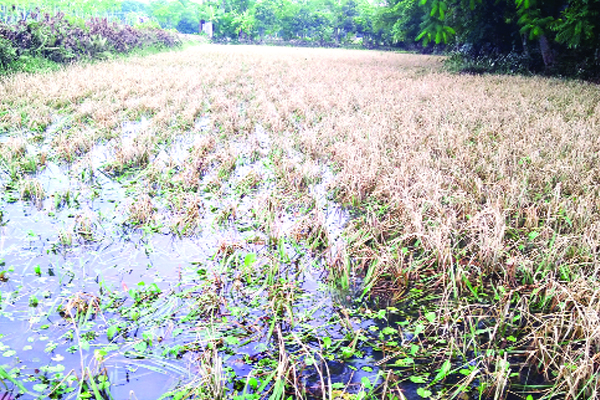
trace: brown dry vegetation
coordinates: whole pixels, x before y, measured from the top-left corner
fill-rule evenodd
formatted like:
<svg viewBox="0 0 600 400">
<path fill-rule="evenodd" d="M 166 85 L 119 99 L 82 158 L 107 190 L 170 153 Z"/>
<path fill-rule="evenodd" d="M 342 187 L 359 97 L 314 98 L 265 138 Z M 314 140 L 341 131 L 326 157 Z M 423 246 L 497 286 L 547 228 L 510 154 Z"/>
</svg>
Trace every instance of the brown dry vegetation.
<svg viewBox="0 0 600 400">
<path fill-rule="evenodd" d="M 57 113 L 71 113 L 75 122 L 98 129 L 106 139 L 121 121 L 151 116 L 152 126 L 130 147 L 117 154 L 123 164 L 146 164 L 157 141 L 193 128 L 198 116 L 210 115 L 212 134 L 190 156 L 183 184 L 191 191 L 209 156 L 227 170 L 235 167 L 235 160 L 214 141 L 251 133 L 257 123 L 266 128 L 278 146 L 292 144 L 302 153 L 331 164 L 337 172 L 333 190 L 338 201 L 353 206 L 360 212 L 346 232 L 351 241 L 346 251 L 357 269 L 377 265 L 368 284 L 375 290 L 383 285 L 399 299 L 413 287 L 437 297 L 436 324 L 429 326 L 429 334 L 447 339 L 449 351 L 466 355 L 507 345 L 499 333 L 517 321 L 521 358 L 555 384 L 553 391 L 569 398 L 592 398 L 597 395 L 600 342 L 598 290 L 600 241 L 600 87 L 575 81 L 525 77 L 453 75 L 441 70 L 440 58 L 414 55 L 358 51 L 205 45 L 180 52 L 84 66 L 72 66 L 56 73 L 41 75 L 15 75 L 0 82 L 0 131 L 43 130 Z M 499 351 L 479 358 L 480 378 L 503 396 L 509 372 L 522 372 Z M 192 193 L 174 202 L 175 230 L 184 231 L 195 223 L 202 204 Z M 67 160 L 90 150 L 89 135 L 78 134 L 75 138 L 58 137 Z M 468 337 L 469 328 L 492 319 L 497 325 L 484 336 Z M 19 138 L 0 145 L 7 158 L 24 150 Z M 290 186 L 302 191 L 302 177 L 291 174 L 297 178 Z M 145 220 L 147 211 L 134 209 L 137 221 Z M 27 189 L 36 200 L 44 195 Z"/>
</svg>

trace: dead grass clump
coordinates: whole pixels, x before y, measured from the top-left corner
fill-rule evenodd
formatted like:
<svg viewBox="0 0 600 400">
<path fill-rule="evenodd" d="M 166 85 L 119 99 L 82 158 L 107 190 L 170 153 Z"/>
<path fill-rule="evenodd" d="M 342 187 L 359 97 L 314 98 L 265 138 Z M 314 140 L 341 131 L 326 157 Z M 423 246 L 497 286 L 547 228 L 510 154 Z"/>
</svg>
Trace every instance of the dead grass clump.
<svg viewBox="0 0 600 400">
<path fill-rule="evenodd" d="M 83 292 L 78 292 L 73 295 L 60 306 L 61 313 L 65 318 L 69 318 L 73 320 L 85 319 L 89 319 L 101 312 L 100 305 L 100 299 L 95 295 Z"/>
<path fill-rule="evenodd" d="M 234 254 L 235 250 L 236 251 L 243 248 L 243 243 L 233 240 L 222 240 L 219 244 L 215 254 L 216 257 L 226 258 Z"/>
<path fill-rule="evenodd" d="M 217 214 L 215 218 L 215 222 L 220 225 L 224 225 L 228 223 L 236 220 L 237 214 L 237 207 L 233 204 L 229 204 L 221 209 L 221 211 Z"/>
<path fill-rule="evenodd" d="M 132 140 L 122 139 L 118 140 L 115 146 L 115 161 L 108 166 L 109 173 L 121 173 L 129 168 L 143 168 L 147 166 L 151 158 L 156 142 L 156 138 L 151 132 L 140 134 Z"/>
<path fill-rule="evenodd" d="M 85 241 L 94 241 L 100 239 L 98 236 L 98 223 L 94 220 L 94 216 L 90 213 L 84 213 L 78 214 L 75 218 L 75 223 L 72 231 Z"/>
<path fill-rule="evenodd" d="M 252 170 L 244 176 L 239 179 L 235 184 L 237 193 L 239 197 L 243 197 L 250 194 L 257 189 L 259 185 L 262 181 L 262 176 L 258 173 Z"/>
<path fill-rule="evenodd" d="M 326 249 L 330 244 L 329 236 L 327 230 L 327 228 L 324 223 L 322 213 L 311 213 L 296 223 L 291 232 L 291 236 L 298 241 L 305 241 L 310 249 L 314 251 Z"/>
<path fill-rule="evenodd" d="M 309 186 L 317 181 L 319 177 L 319 173 L 312 161 L 307 161 L 302 163 L 295 159 L 292 159 L 288 154 L 276 152 L 273 158 L 276 176 L 279 178 L 281 184 L 285 186 L 291 193 L 301 193 L 306 192 Z"/>
<path fill-rule="evenodd" d="M 87 153 L 92 149 L 94 142 L 94 137 L 93 133 L 72 129 L 68 132 L 62 131 L 53 138 L 52 145 L 54 150 L 60 159 L 69 162 L 74 161 L 77 157 L 81 157 Z"/>
<path fill-rule="evenodd" d="M 266 194 L 258 197 L 255 202 L 255 206 L 252 210 L 252 214 L 256 224 L 259 229 L 268 236 L 269 239 L 272 243 L 276 243 L 283 234 L 278 222 L 278 217 L 283 207 L 282 201 L 276 196 L 270 194 Z"/>
<path fill-rule="evenodd" d="M 5 143 L 0 144 L 0 157 L 7 161 L 14 161 L 19 159 L 25 156 L 26 152 L 27 141 L 21 137 L 9 137 Z"/>
<path fill-rule="evenodd" d="M 222 148 L 216 151 L 211 158 L 211 162 L 218 164 L 217 171 L 217 177 L 220 182 L 228 180 L 236 167 L 237 159 L 237 152 L 232 148 L 228 147 L 226 148 Z"/>
<path fill-rule="evenodd" d="M 58 244 L 62 246 L 71 246 L 73 243 L 73 229 L 61 228 L 58 231 Z"/>
<path fill-rule="evenodd" d="M 31 201 L 39 208 L 43 207 L 43 202 L 45 198 L 45 192 L 43 187 L 40 181 L 35 178 L 31 178 L 27 177 L 19 181 L 19 190 L 21 198 L 27 200 Z"/>
<path fill-rule="evenodd" d="M 544 314 L 535 314 L 530 316 L 533 327 L 529 337 L 531 341 L 529 359 L 531 364 L 541 366 L 540 371 L 548 381 L 556 382 L 551 392 L 563 395 L 565 399 L 596 398 L 600 389 L 597 372 L 600 367 L 600 318 L 598 312 L 600 308 L 600 299 L 596 288 L 590 287 L 588 280 L 582 278 L 567 284 L 555 283 L 544 288 L 531 298 L 537 301 L 537 305 L 543 307 Z"/>
<path fill-rule="evenodd" d="M 209 154 L 214 150 L 216 143 L 214 137 L 207 135 L 198 139 L 190 150 L 190 155 L 184 163 L 182 171 L 174 177 L 174 181 L 182 184 L 184 190 L 189 191 L 194 191 L 198 189 L 201 176 L 208 170 L 210 162 Z"/>
<path fill-rule="evenodd" d="M 198 190 L 200 182 L 201 176 L 201 171 L 193 167 L 189 164 L 185 164 L 182 171 L 172 179 L 172 183 L 181 185 L 181 188 L 185 191 L 189 191 L 193 192 Z"/>
<path fill-rule="evenodd" d="M 129 212 L 128 223 L 134 226 L 146 225 L 154 221 L 156 209 L 154 205 L 150 196 L 146 194 L 142 194 L 129 204 Z"/>
<path fill-rule="evenodd" d="M 226 398 L 225 387 L 226 380 L 224 370 L 222 365 L 223 361 L 217 349 L 217 345 L 213 342 L 211 346 L 207 346 L 207 348 L 199 358 L 198 363 L 198 369 L 200 378 L 198 382 L 194 382 L 195 390 L 199 391 L 203 394 L 215 400 L 221 400 Z"/>
<path fill-rule="evenodd" d="M 506 228 L 505 223 L 506 220 L 499 206 L 489 205 L 470 218 L 469 233 L 469 237 L 474 238 L 466 252 L 470 254 L 476 254 L 478 260 L 485 265 L 492 267 L 502 260 L 504 253 L 503 240 L 504 242 Z"/>
<path fill-rule="evenodd" d="M 171 220 L 171 227 L 174 232 L 182 236 L 186 236 L 194 234 L 199 225 L 203 212 L 203 203 L 200 196 L 194 193 L 175 194 L 169 203 L 172 208 L 172 212 L 173 216 Z"/>
<path fill-rule="evenodd" d="M 196 169 L 200 171 L 204 171 L 207 166 L 207 158 L 210 152 L 211 152 L 215 149 L 216 143 L 215 138 L 211 135 L 206 135 L 197 139 L 194 144 L 190 152 L 189 160 L 192 165 Z"/>
</svg>

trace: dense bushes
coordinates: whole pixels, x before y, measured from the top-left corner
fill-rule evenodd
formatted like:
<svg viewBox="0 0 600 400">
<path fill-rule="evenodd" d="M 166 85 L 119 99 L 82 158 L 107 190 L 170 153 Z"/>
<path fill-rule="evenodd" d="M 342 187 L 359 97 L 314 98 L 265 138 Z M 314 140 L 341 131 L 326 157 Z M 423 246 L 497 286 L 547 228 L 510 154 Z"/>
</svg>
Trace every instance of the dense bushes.
<svg viewBox="0 0 600 400">
<path fill-rule="evenodd" d="M 600 81 L 600 2 L 583 0 L 501 0 L 490 2 L 479 0 L 421 0 L 421 32 L 416 38 L 426 43 L 433 42 L 447 45 L 456 49 L 452 59 L 453 66 L 468 72 L 525 72 L 567 76 Z"/>
<path fill-rule="evenodd" d="M 1 30 L 0 32 L 0 69 L 4 69 L 9 64 L 16 59 L 17 53 L 16 49 L 9 40 L 3 37 Z"/>
<path fill-rule="evenodd" d="M 26 18 L 12 24 L 0 23 L 0 70 L 7 70 L 10 65 L 19 59 L 31 57 L 37 57 L 61 63 L 84 59 L 102 58 L 111 53 L 127 53 L 135 49 L 140 49 L 148 47 L 172 47 L 181 45 L 177 35 L 171 32 L 150 27 L 133 27 L 110 22 L 104 18 L 95 18 L 85 21 L 75 18 L 70 18 L 59 12 L 54 15 L 32 13 Z"/>
<path fill-rule="evenodd" d="M 589 54 L 584 51 L 575 51 L 568 49 L 556 54 L 554 63 L 550 66 L 544 65 L 540 51 L 534 48 L 530 52 L 512 51 L 505 53 L 499 51 L 479 52 L 472 51 L 468 45 L 461 45 L 454 48 L 450 53 L 445 63 L 450 69 L 457 72 L 474 73 L 529 74 L 542 74 L 577 78 L 600 83 L 600 55 Z"/>
</svg>

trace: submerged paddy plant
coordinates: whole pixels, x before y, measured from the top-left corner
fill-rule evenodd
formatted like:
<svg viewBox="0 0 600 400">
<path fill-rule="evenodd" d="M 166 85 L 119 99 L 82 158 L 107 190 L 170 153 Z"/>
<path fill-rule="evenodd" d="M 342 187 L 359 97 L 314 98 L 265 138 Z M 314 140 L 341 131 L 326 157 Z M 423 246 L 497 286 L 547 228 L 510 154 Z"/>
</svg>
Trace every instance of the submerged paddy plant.
<svg viewBox="0 0 600 400">
<path fill-rule="evenodd" d="M 132 200 L 129 206 L 129 220 L 132 225 L 137 226 L 142 225 L 146 225 L 152 223 L 156 209 L 152 202 L 152 198 L 146 194 L 143 194 Z"/>
<path fill-rule="evenodd" d="M 25 178 L 19 182 L 19 190 L 21 198 L 25 200 L 29 200 L 38 207 L 42 206 L 45 196 L 45 192 L 43 187 L 38 179 L 32 178 Z"/>
</svg>

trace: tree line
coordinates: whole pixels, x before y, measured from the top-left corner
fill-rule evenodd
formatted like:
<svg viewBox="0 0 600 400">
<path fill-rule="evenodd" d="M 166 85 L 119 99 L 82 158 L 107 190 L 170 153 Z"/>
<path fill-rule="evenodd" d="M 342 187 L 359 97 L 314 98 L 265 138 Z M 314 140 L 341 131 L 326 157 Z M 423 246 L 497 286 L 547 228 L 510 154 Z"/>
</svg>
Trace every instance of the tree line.
<svg viewBox="0 0 600 400">
<path fill-rule="evenodd" d="M 201 20 L 214 23 L 214 40 L 256 42 L 279 41 L 326 46 L 396 47 L 430 52 L 436 50 L 452 53 L 451 61 L 459 68 L 467 71 L 546 72 L 596 78 L 600 75 L 600 0 L 334 0 L 71 0 L 0 0 L 0 17 L 8 17 L 7 9 L 12 6 L 26 13 L 34 7 L 55 10 L 83 17 L 102 16 L 118 19 L 127 24 L 152 23 L 168 29 L 175 29 L 183 33 L 198 33 Z"/>
</svg>

